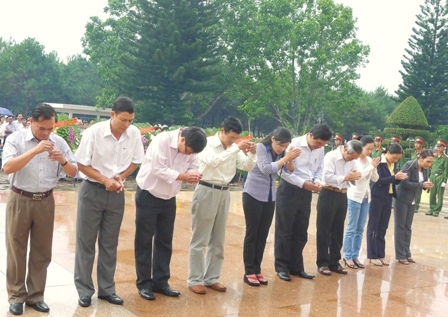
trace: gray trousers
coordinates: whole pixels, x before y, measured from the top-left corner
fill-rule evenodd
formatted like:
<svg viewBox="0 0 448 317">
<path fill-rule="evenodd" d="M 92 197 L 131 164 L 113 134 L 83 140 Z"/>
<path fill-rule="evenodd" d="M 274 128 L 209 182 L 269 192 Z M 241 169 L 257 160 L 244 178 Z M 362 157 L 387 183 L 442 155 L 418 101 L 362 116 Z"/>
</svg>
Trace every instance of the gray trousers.
<svg viewBox="0 0 448 317">
<path fill-rule="evenodd" d="M 115 287 L 114 276 L 116 267 L 118 238 L 124 212 L 124 192 L 116 193 L 105 189 L 84 181 L 79 191 L 77 216 L 76 235 L 75 267 L 74 276 L 75 283 L 79 296 L 92 296 L 95 291 L 92 276 L 92 272 L 95 255 L 95 245 L 98 237 L 98 257 L 97 270 L 98 292 L 98 296 L 106 296 L 115 293 Z"/>
<path fill-rule="evenodd" d="M 211 285 L 219 281 L 220 273 L 222 268 L 224 256 L 225 229 L 228 216 L 230 199 L 230 194 L 228 190 L 220 190 L 207 187 L 199 184 L 196 188 L 193 196 L 192 205 L 192 235 L 189 250 L 189 266 L 188 285 L 191 286 L 202 284 L 207 285 Z"/>
<path fill-rule="evenodd" d="M 412 230 L 412 224 L 414 216 L 415 209 L 415 205 L 409 205 L 395 198 L 394 217 L 394 233 L 395 251 L 395 255 L 397 260 L 402 259 L 406 259 L 411 256 L 410 246 Z"/>
</svg>

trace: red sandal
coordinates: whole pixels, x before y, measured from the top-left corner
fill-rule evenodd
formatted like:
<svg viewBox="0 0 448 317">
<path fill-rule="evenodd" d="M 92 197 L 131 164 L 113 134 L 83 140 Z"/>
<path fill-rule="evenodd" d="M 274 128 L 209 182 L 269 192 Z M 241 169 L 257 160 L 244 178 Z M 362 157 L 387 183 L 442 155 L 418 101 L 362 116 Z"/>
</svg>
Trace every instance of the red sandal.
<svg viewBox="0 0 448 317">
<path fill-rule="evenodd" d="M 267 285 L 268 284 L 268 280 L 266 280 L 262 274 L 256 274 L 256 278 L 258 279 L 259 283 L 263 285 Z"/>
<path fill-rule="evenodd" d="M 244 282 L 249 285 L 252 286 L 260 286 L 260 283 L 256 276 L 257 275 L 251 274 L 253 275 L 244 275 Z"/>
</svg>

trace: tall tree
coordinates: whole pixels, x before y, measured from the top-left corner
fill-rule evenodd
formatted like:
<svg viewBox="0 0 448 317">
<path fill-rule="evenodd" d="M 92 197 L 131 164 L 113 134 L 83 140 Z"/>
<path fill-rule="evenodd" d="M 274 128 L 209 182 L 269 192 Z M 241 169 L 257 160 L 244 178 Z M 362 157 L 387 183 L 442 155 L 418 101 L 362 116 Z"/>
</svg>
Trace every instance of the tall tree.
<svg viewBox="0 0 448 317">
<path fill-rule="evenodd" d="M 191 0 L 124 0 L 120 2 L 109 1 L 108 11 L 112 17 L 103 23 L 95 19 L 88 25 L 85 40 L 85 52 L 93 58 L 103 59 L 98 53 L 106 51 L 108 59 L 112 59 L 113 70 L 106 73 L 105 64 L 99 66 L 105 78 L 106 88 L 123 91 L 139 101 L 139 109 L 144 111 L 146 120 L 156 120 L 167 123 L 184 123 L 192 121 L 192 107 L 195 103 L 197 95 L 214 92 L 219 92 L 217 67 L 220 60 L 216 29 L 218 25 L 219 11 L 216 6 L 217 1 Z M 110 39 L 108 35 L 115 36 Z"/>
<path fill-rule="evenodd" d="M 24 112 L 28 115 L 32 107 L 34 107 L 37 103 L 45 101 L 52 102 L 57 102 L 61 101 L 62 91 L 60 84 L 60 63 L 56 54 L 52 52 L 48 54 L 44 52 L 44 47 L 34 39 L 28 38 L 17 44 L 13 41 L 3 47 L 0 53 L 0 68 L 2 71 L 2 76 L 0 76 L 0 89 L 1 93 L 0 106 L 7 107 L 14 112 Z"/>
<path fill-rule="evenodd" d="M 225 27 L 222 37 L 226 47 L 230 48 L 226 57 L 235 67 L 235 72 L 239 75 L 240 81 L 238 87 L 243 100 L 241 108 L 249 116 L 255 117 L 264 116 L 273 116 L 283 125 L 288 126 L 296 132 L 301 125 L 301 132 L 314 122 L 315 116 L 323 109 L 330 109 L 336 105 L 329 102 L 334 92 L 348 89 L 357 78 L 356 69 L 365 63 L 369 49 L 356 38 L 355 21 L 350 8 L 335 4 L 333 0 L 266 0 L 258 1 L 236 0 L 220 0 L 228 9 L 224 22 Z M 344 99 L 338 98 L 339 102 L 343 103 Z"/>
<path fill-rule="evenodd" d="M 101 94 L 102 84 L 101 78 L 97 71 L 97 65 L 89 61 L 85 58 L 79 55 L 69 57 L 67 64 L 61 64 L 61 83 L 63 94 L 61 102 L 73 104 L 87 105 L 96 106 L 96 97 Z"/>
<path fill-rule="evenodd" d="M 448 124 L 448 118 L 446 114 L 448 106 L 448 0 L 426 0 L 423 6 L 421 4 L 421 13 L 417 15 L 416 27 L 412 28 L 413 34 L 408 41 L 409 48 L 405 50 L 404 60 L 402 60 L 402 65 L 404 70 L 400 72 L 403 81 L 396 93 L 400 102 L 406 99 L 407 97 L 412 96 L 418 101 L 422 108 L 430 125 L 443 124 Z"/>
</svg>

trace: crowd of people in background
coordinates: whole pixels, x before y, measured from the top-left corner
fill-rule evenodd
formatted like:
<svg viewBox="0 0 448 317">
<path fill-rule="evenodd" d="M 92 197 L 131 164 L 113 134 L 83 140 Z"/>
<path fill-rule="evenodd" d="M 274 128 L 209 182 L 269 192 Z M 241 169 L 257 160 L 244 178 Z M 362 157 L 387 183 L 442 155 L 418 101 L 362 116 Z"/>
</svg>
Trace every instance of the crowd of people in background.
<svg viewBox="0 0 448 317">
<path fill-rule="evenodd" d="M 53 189 L 62 174 L 74 177 L 82 172 L 83 182 L 78 194 L 74 282 L 79 296 L 78 303 L 80 307 L 90 307 L 95 291 L 99 299 L 120 306 L 125 302 L 116 292 L 114 277 L 117 261 L 117 250 L 125 203 L 124 180 L 140 166 L 136 179 L 137 187 L 135 198 L 136 228 L 134 243 L 137 293 L 145 300 L 154 300 L 156 293 L 175 298 L 181 294 L 169 286 L 173 236 L 176 214 L 176 197 L 183 182 L 196 184 L 192 199 L 191 239 L 189 248 L 187 286 L 194 294 L 204 295 L 209 290 L 224 292 L 228 289 L 220 280 L 224 258 L 225 234 L 230 202 L 229 187 L 237 169 L 249 172 L 242 192 L 242 199 L 246 229 L 243 242 L 244 283 L 254 287 L 270 283 L 262 272 L 262 262 L 269 230 L 275 215 L 275 237 L 274 246 L 275 270 L 279 279 L 290 282 L 294 276 L 306 279 L 316 278 L 305 268 L 303 251 L 307 243 L 313 194 L 318 193 L 316 224 L 316 269 L 321 275 L 348 274 L 347 269 L 365 269 L 360 253 L 366 222 L 367 258 L 373 266 L 389 266 L 385 253 L 386 234 L 393 208 L 395 255 L 397 263 L 408 265 L 415 262 L 410 249 L 413 216 L 419 210 L 422 190 L 430 192 L 430 208 L 425 215 L 438 216 L 441 211 L 448 174 L 448 158 L 445 154 L 446 141 L 438 140 L 435 152 L 424 148 L 424 138 L 415 138 L 415 150 L 410 160 L 404 163 L 400 137 L 392 137 L 389 147 L 383 147 L 384 137 L 353 134 L 352 139 L 346 142 L 341 134 L 334 134 L 326 124 L 316 124 L 306 134 L 293 138 L 290 130 L 283 127 L 277 128 L 258 143 L 239 138 L 243 128 L 241 121 L 234 117 L 226 118 L 215 135 L 207 137 L 201 128 L 193 127 L 161 132 L 153 139 L 145 154 L 139 130 L 133 125 L 135 106 L 131 98 L 119 97 L 113 105 L 110 120 L 99 122 L 85 128 L 77 151 L 73 154 L 65 140 L 52 133 L 57 113 L 47 104 L 37 104 L 28 120 L 18 113 L 16 122 L 11 116 L 1 118 L 0 131 L 3 149 L 3 170 L 8 175 L 11 191 L 6 208 L 7 288 L 11 314 L 22 315 L 24 304 L 44 313 L 50 310 L 44 299 L 47 268 L 51 260 L 54 207 Z M 94 285 L 92 275 L 96 243 L 98 243 L 97 278 L 98 291 Z M 28 238 L 30 233 L 30 257 L 27 265 Z"/>
</svg>

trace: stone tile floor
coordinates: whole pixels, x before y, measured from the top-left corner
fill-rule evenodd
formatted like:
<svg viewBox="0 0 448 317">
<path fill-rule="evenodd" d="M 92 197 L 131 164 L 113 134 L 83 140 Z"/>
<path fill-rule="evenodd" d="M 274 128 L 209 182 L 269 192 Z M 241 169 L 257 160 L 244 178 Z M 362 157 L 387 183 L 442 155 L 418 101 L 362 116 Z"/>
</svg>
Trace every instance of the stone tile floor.
<svg viewBox="0 0 448 317">
<path fill-rule="evenodd" d="M 53 251 L 53 260 L 49 268 L 45 300 L 52 310 L 46 314 L 26 308 L 23 316 L 216 316 L 438 316 L 446 316 L 448 311 L 448 219 L 424 216 L 427 205 L 427 196 L 423 196 L 422 212 L 415 215 L 413 227 L 412 251 L 416 264 L 404 266 L 393 261 L 393 216 L 387 234 L 387 256 L 391 263 L 389 267 L 375 267 L 366 261 L 366 247 L 364 238 L 361 258 L 367 266 L 365 270 L 350 270 L 347 276 L 334 275 L 330 277 L 319 275 L 312 281 L 294 277 L 291 282 L 280 281 L 276 276 L 273 265 L 273 225 L 269 236 L 263 262 L 263 273 L 269 280 L 269 285 L 256 288 L 243 284 L 242 246 L 245 226 L 242 208 L 240 187 L 231 192 L 231 205 L 227 228 L 225 259 L 220 281 L 229 288 L 224 294 L 210 290 L 206 295 L 193 294 L 187 287 L 188 248 L 191 229 L 191 191 L 186 190 L 179 193 L 177 201 L 178 209 L 174 235 L 174 250 L 171 265 L 171 286 L 182 293 L 179 298 L 169 298 L 156 293 L 156 301 L 146 301 L 139 297 L 135 284 L 135 274 L 133 250 L 135 211 L 134 206 L 134 192 L 130 181 L 126 193 L 126 208 L 120 236 L 116 283 L 117 292 L 125 301 L 124 306 L 116 306 L 98 300 L 94 294 L 92 307 L 82 308 L 77 305 L 77 295 L 73 281 L 74 241 L 77 198 L 80 183 L 60 183 L 54 194 L 57 202 Z M 9 316 L 5 279 L 6 253 L 4 239 L 4 212 L 9 191 L 6 183 L 0 192 L 0 316 Z M 316 274 L 315 257 L 315 210 L 316 194 L 313 201 L 309 232 L 309 241 L 304 252 L 306 271 Z"/>
</svg>

